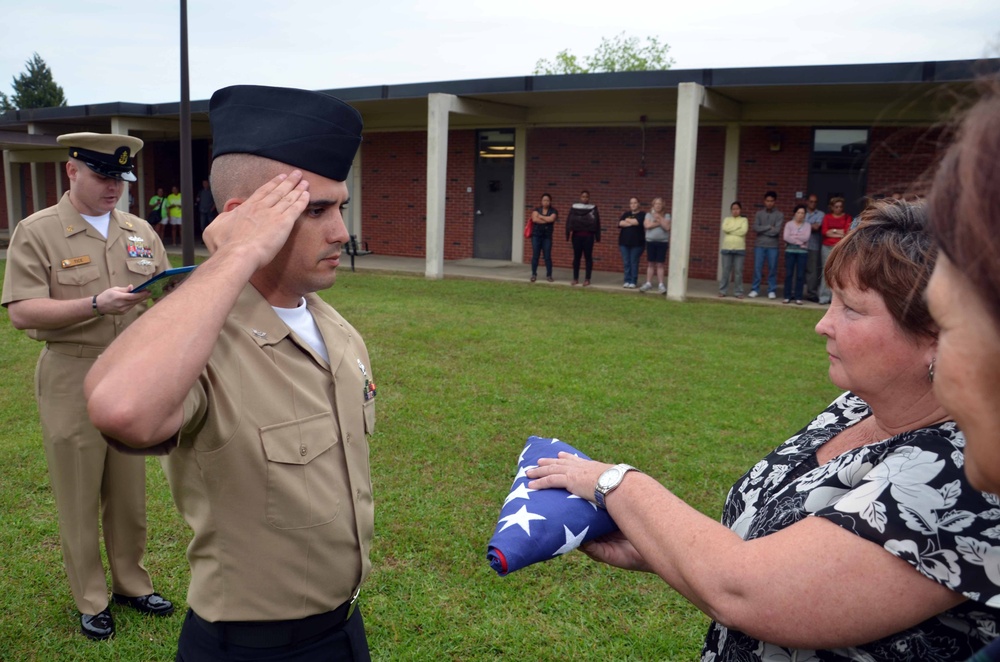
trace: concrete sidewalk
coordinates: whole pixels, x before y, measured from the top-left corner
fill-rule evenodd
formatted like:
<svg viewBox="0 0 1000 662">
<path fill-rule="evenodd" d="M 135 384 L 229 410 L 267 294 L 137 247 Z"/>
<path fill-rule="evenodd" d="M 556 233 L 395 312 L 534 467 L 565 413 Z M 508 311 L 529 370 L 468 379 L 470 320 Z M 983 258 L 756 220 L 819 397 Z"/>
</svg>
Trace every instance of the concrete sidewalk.
<svg viewBox="0 0 1000 662">
<path fill-rule="evenodd" d="M 496 260 L 472 258 L 444 262 L 444 278 L 461 278 L 530 283 L 531 264 Z M 405 273 L 422 275 L 425 271 L 425 259 L 376 255 L 356 257 L 355 267 L 358 272 L 372 271 Z M 782 305 L 781 290 L 779 289 L 778 298 L 771 300 L 764 295 L 753 299 L 746 297 L 740 301 L 731 295 L 723 299 L 718 297 L 718 282 L 713 280 L 688 279 L 687 299 L 707 299 L 737 303 L 750 303 L 768 305 Z M 627 295 L 665 298 L 654 290 L 644 293 L 631 289 L 623 289 L 623 277 L 621 272 L 593 271 L 590 287 L 575 286 L 579 289 L 612 291 Z M 553 268 L 554 283 L 548 283 L 544 276 L 544 268 L 539 268 L 540 276 L 533 287 L 571 287 L 572 273 L 570 268 Z M 824 309 L 826 307 L 806 301 L 802 307 L 788 304 L 796 308 Z M 341 258 L 341 270 L 350 270 L 350 258 L 346 255 Z M 749 293 L 749 282 L 744 282 L 745 295 Z M 640 282 L 644 277 L 644 273 L 640 273 Z"/>
<path fill-rule="evenodd" d="M 530 264 L 498 260 L 471 258 L 444 262 L 444 278 L 461 278 L 530 283 Z M 390 256 L 374 254 L 356 258 L 355 267 L 358 272 L 390 272 L 420 275 L 425 273 L 425 259 L 419 258 Z M 742 304 L 747 303 L 762 305 L 781 305 L 782 297 L 780 288 L 777 299 L 770 300 L 764 295 L 753 299 L 746 297 L 740 301 L 733 297 L 719 298 L 717 282 L 712 280 L 688 279 L 687 299 L 708 299 Z M 624 289 L 622 274 L 618 272 L 595 271 L 592 275 L 591 284 L 587 289 L 577 285 L 577 289 L 611 291 L 626 295 L 665 298 L 654 290 L 642 294 L 636 289 Z M 542 275 L 533 287 L 570 287 L 573 272 L 567 268 L 553 268 L 554 283 L 548 283 Z M 341 270 L 350 270 L 350 258 L 346 254 L 341 257 Z M 802 307 L 789 304 L 796 308 L 807 308 L 822 309 L 826 307 L 806 301 Z M 196 256 L 207 256 L 208 252 L 202 244 L 195 247 Z M 181 250 L 176 246 L 167 246 L 167 254 L 180 256 Z M 0 250 L 0 259 L 6 259 L 6 250 Z M 749 293 L 749 282 L 744 282 L 745 293 Z M 644 271 L 640 276 L 641 281 L 644 276 Z M 540 271 L 544 275 L 544 267 Z"/>
</svg>

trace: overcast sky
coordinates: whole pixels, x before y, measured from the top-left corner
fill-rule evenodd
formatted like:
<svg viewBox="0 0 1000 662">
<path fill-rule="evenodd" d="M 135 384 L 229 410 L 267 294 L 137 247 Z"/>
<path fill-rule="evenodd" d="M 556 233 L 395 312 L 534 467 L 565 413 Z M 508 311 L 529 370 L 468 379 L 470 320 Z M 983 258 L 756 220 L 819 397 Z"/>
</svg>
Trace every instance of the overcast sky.
<svg viewBox="0 0 1000 662">
<path fill-rule="evenodd" d="M 615 0 L 604 3 L 583 3 L 566 0 L 363 0 L 349 3 L 330 0 L 237 1 L 188 0 L 191 99 L 206 99 L 217 88 L 241 82 L 317 89 L 529 75 L 537 62 L 567 48 L 580 57 L 590 54 L 602 39 L 624 32 L 635 37 L 654 36 L 670 45 L 675 69 L 969 59 L 1000 55 L 1000 0 L 841 0 L 821 3 L 814 0 L 707 0 L 687 2 L 656 0 Z M 120 101 L 153 103 L 179 100 L 179 2 L 100 0 L 28 0 L 5 3 L 0 29 L 0 91 L 11 94 L 10 83 L 35 51 L 48 63 L 71 105 Z"/>
</svg>

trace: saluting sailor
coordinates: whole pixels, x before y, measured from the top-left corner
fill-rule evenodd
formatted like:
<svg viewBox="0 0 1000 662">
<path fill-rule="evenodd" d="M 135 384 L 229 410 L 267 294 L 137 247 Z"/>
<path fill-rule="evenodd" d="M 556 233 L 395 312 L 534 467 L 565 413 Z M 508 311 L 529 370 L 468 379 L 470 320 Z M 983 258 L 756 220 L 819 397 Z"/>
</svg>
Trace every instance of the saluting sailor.
<svg viewBox="0 0 1000 662">
<path fill-rule="evenodd" d="M 175 502 L 191 529 L 189 611 L 179 638 L 177 660 L 185 662 L 232 660 L 369 660 L 369 650 L 356 597 L 369 572 L 374 516 L 367 436 L 374 431 L 376 390 L 367 349 L 359 333 L 316 293 L 333 285 L 348 234 L 341 211 L 348 200 L 347 176 L 361 140 L 362 118 L 351 106 L 327 94 L 284 88 L 237 86 L 216 91 L 210 103 L 214 153 L 210 184 L 223 212 L 208 227 L 204 236 L 213 253 L 177 290 L 159 302 L 99 359 L 86 379 L 90 415 L 103 432 L 134 447 L 168 452 L 163 461 Z M 180 315 L 199 320 L 183 335 L 168 332 Z M 157 384 L 135 381 L 134 373 L 145 368 L 161 377 Z"/>
<path fill-rule="evenodd" d="M 84 377 L 99 354 L 145 310 L 148 293 L 131 293 L 131 289 L 169 266 L 159 238 L 146 221 L 115 209 L 127 182 L 135 181 L 133 156 L 144 144 L 138 138 L 113 134 L 76 133 L 59 136 L 57 141 L 70 149 L 65 169 L 71 186 L 57 204 L 27 217 L 15 227 L 8 252 L 2 299 L 13 325 L 45 344 L 36 367 L 36 394 L 49 473 L 58 512 L 61 546 L 71 591 L 81 616 L 81 631 L 91 639 L 107 639 L 115 634 L 99 541 L 99 517 L 111 569 L 113 600 L 152 615 L 172 614 L 173 604 L 156 594 L 142 561 L 146 545 L 145 471 L 143 458 L 112 451 L 88 419 L 83 391 Z"/>
</svg>

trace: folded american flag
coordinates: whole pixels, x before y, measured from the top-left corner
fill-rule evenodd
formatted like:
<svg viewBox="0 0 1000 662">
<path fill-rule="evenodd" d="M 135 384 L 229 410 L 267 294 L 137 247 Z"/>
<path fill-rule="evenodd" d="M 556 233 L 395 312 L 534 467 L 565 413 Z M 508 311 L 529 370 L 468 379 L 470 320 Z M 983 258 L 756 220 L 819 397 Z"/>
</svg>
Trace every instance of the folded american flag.
<svg viewBox="0 0 1000 662">
<path fill-rule="evenodd" d="M 494 533 L 488 547 L 487 558 L 492 568 L 501 576 L 535 563 L 548 560 L 573 550 L 582 543 L 618 530 L 609 514 L 589 501 L 573 495 L 564 489 L 533 490 L 528 488 L 527 470 L 537 466 L 539 458 L 555 458 L 562 450 L 585 459 L 591 459 L 563 441 L 553 439 L 530 436 L 518 460 L 518 470 L 510 493 L 506 498 Z"/>
</svg>

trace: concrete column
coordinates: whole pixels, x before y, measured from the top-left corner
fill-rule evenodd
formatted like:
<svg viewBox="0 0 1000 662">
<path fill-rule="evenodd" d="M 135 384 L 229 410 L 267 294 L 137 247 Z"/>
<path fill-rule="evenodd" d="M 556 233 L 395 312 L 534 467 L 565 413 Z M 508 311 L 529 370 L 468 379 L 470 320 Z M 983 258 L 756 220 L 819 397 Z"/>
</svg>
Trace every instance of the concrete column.
<svg viewBox="0 0 1000 662">
<path fill-rule="evenodd" d="M 679 83 L 678 92 L 672 202 L 672 221 L 667 298 L 676 301 L 683 301 L 686 296 L 690 247 L 698 132 L 699 112 L 705 93 L 704 87 L 695 83 Z"/>
<path fill-rule="evenodd" d="M 65 170 L 65 162 L 60 161 L 53 164 L 54 170 L 56 194 L 57 201 L 61 198 L 64 192 L 63 185 L 63 174 Z"/>
<path fill-rule="evenodd" d="M 110 133 L 122 135 L 128 135 L 128 124 L 123 118 L 117 117 L 112 117 Z M 127 184 L 122 195 L 115 207 L 122 212 L 129 213 L 128 198 L 129 188 Z"/>
<path fill-rule="evenodd" d="M 515 127 L 514 176 L 513 196 L 512 243 L 512 263 L 524 263 L 524 225 L 527 217 L 524 209 L 525 205 L 526 175 L 526 161 L 527 153 L 526 136 L 527 132 L 525 127 Z"/>
<path fill-rule="evenodd" d="M 136 160 L 136 166 L 137 188 L 136 192 L 137 212 L 141 218 L 146 218 L 147 214 L 146 206 L 149 198 L 153 196 L 147 194 L 145 187 L 145 167 L 147 150 L 148 146 L 144 145 L 143 149 L 139 154 Z"/>
<path fill-rule="evenodd" d="M 362 153 L 364 148 L 362 143 L 355 156 L 346 182 L 350 201 L 347 210 L 347 216 L 344 220 L 350 234 L 355 235 L 359 241 L 363 241 L 362 214 Z"/>
<path fill-rule="evenodd" d="M 736 122 L 726 124 L 726 135 L 722 189 L 721 213 L 720 220 L 729 216 L 731 203 L 737 199 L 738 183 L 740 132 L 742 127 Z M 722 274 L 721 258 L 717 263 L 717 280 L 721 280 Z M 719 233 L 720 251 L 723 237 L 720 221 Z"/>
<path fill-rule="evenodd" d="M 8 223 L 8 229 L 12 234 L 17 224 L 23 217 L 23 210 L 20 203 L 21 197 L 21 187 L 20 164 L 11 162 L 12 154 L 10 150 L 3 150 L 3 168 L 6 200 Z"/>
<path fill-rule="evenodd" d="M 46 191 L 44 175 L 44 166 L 35 162 L 29 163 L 33 205 L 33 212 L 39 211 L 47 207 L 46 200 Z M 27 128 L 29 135 L 34 135 L 38 133 L 34 123 L 29 123 Z"/>
<path fill-rule="evenodd" d="M 428 97 L 427 165 L 426 236 L 426 259 L 425 276 L 430 279 L 443 279 L 444 228 L 445 223 L 449 114 L 454 98 L 453 94 L 431 93 Z"/>
</svg>

